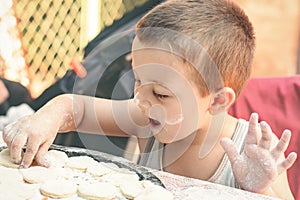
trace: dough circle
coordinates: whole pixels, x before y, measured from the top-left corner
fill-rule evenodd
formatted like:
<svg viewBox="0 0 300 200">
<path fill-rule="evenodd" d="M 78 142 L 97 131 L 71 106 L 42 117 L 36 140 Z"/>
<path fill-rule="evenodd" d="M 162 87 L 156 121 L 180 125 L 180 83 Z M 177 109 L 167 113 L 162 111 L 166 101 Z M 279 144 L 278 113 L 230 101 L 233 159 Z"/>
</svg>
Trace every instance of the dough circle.
<svg viewBox="0 0 300 200">
<path fill-rule="evenodd" d="M 67 154 L 65 152 L 56 150 L 49 150 L 46 154 L 45 156 L 46 158 L 50 163 L 51 167 L 64 167 L 66 162 L 67 162 L 68 158 Z"/>
<path fill-rule="evenodd" d="M 123 195 L 124 196 L 128 199 L 134 199 L 144 188 L 141 181 L 122 181 L 119 186 L 120 189 Z"/>
<path fill-rule="evenodd" d="M 34 166 L 24 169 L 20 169 L 20 171 L 23 176 L 24 181 L 28 182 L 33 184 L 42 183 L 46 181 L 55 179 L 56 178 L 58 174 L 54 170 L 40 166 Z"/>
<path fill-rule="evenodd" d="M 95 183 L 90 182 L 86 182 L 81 184 L 78 186 L 78 193 L 80 197 L 85 198 L 91 200 L 109 200 L 113 199 L 117 196 L 118 192 L 118 189 L 113 185 L 108 183 L 100 182 L 93 182 Z"/>
<path fill-rule="evenodd" d="M 50 180 L 52 181 L 47 181 L 42 184 L 40 188 L 40 190 L 41 194 L 47 197 L 54 198 L 64 198 L 71 197 L 77 193 L 77 185 L 73 181 L 65 180 Z"/>
<path fill-rule="evenodd" d="M 0 165 L 10 168 L 18 168 L 19 166 L 18 164 L 14 163 L 10 157 L 9 149 L 7 148 L 5 149 L 3 149 L 0 153 Z"/>
<path fill-rule="evenodd" d="M 75 156 L 73 157 L 69 157 L 66 162 L 65 167 L 82 171 L 86 171 L 87 168 L 94 163 L 98 162 L 96 161 L 92 158 L 88 156 Z"/>
</svg>

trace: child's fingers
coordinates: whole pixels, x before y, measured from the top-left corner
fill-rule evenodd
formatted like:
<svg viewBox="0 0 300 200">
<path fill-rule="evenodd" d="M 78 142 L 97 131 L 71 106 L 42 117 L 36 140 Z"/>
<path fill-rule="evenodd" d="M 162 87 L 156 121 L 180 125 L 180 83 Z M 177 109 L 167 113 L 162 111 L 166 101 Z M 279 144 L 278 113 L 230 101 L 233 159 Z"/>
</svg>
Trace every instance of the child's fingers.
<svg viewBox="0 0 300 200">
<path fill-rule="evenodd" d="M 20 133 L 20 130 L 16 129 L 18 130 L 15 132 L 11 141 L 8 145 L 9 150 L 10 152 L 10 156 L 15 163 L 20 164 L 22 157 L 22 149 L 23 147 L 26 143 L 27 139 L 27 135 L 23 134 Z"/>
<path fill-rule="evenodd" d="M 221 140 L 221 144 L 227 154 L 229 159 L 232 164 L 234 163 L 239 155 L 239 153 L 232 140 L 228 138 L 222 138 Z"/>
<path fill-rule="evenodd" d="M 259 146 L 265 149 L 269 150 L 271 145 L 272 137 L 272 131 L 270 127 L 267 123 L 263 121 L 263 122 L 260 123 L 262 136 L 259 143 Z"/>
<path fill-rule="evenodd" d="M 284 153 L 288 146 L 290 141 L 291 136 L 291 132 L 289 130 L 285 130 L 282 135 L 277 145 L 276 146 L 271 152 L 272 155 L 275 160 L 279 160 L 278 159 L 282 153 Z"/>
<path fill-rule="evenodd" d="M 260 131 L 258 120 L 258 114 L 256 113 L 252 113 L 249 120 L 249 127 L 247 135 L 245 141 L 246 144 L 256 144 L 258 143 L 257 132 Z"/>
<path fill-rule="evenodd" d="M 51 166 L 51 162 L 50 164 L 49 162 L 45 157 L 46 153 L 47 153 L 50 146 L 52 142 L 45 142 L 45 143 L 41 145 L 36 155 L 35 159 L 39 165 L 46 167 L 50 167 Z"/>
<path fill-rule="evenodd" d="M 27 144 L 25 153 L 20 166 L 22 168 L 28 168 L 30 166 L 34 159 L 39 148 L 39 146 L 36 140 L 31 138 L 29 138 Z"/>
<path fill-rule="evenodd" d="M 295 152 L 291 152 L 284 161 L 280 164 L 279 163 L 278 170 L 278 174 L 280 174 L 284 171 L 288 169 L 293 165 L 297 158 L 297 154 Z"/>
</svg>

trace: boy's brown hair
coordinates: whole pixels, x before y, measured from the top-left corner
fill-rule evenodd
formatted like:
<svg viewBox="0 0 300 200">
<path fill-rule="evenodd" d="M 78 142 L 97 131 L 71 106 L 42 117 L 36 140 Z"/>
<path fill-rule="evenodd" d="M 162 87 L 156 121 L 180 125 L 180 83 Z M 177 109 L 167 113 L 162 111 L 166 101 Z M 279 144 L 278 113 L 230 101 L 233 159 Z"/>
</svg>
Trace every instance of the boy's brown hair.
<svg viewBox="0 0 300 200">
<path fill-rule="evenodd" d="M 251 72 L 251 68 L 255 46 L 255 38 L 252 25 L 248 18 L 241 8 L 232 2 L 225 0 L 169 0 L 154 8 L 139 21 L 136 26 L 136 34 L 138 39 L 145 44 L 149 44 L 166 42 L 171 49 L 175 48 L 182 53 L 184 62 L 193 64 L 197 63 L 203 65 L 203 61 L 199 61 L 203 52 L 195 50 L 195 44 L 187 43 L 184 38 L 189 38 L 202 47 L 209 56 L 211 60 L 217 68 L 218 73 L 224 85 L 217 84 L 213 74 L 215 70 L 211 70 L 211 65 L 205 69 L 201 69 L 199 72 L 205 76 L 192 76 L 196 84 L 198 84 L 202 95 L 207 95 L 213 90 L 221 89 L 223 85 L 233 89 L 238 97 Z M 187 68 L 196 73 L 195 69 Z M 178 35 L 184 35 L 184 37 L 178 37 Z M 205 62 L 207 66 L 211 62 Z M 198 72 L 200 67 L 197 67 Z"/>
</svg>

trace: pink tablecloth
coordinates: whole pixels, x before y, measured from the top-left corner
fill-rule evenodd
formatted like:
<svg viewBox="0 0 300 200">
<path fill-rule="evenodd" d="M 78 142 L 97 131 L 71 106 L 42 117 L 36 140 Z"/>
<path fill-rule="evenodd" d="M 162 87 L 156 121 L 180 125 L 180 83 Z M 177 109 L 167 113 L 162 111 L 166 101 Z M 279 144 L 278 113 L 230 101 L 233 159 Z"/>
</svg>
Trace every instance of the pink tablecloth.
<svg viewBox="0 0 300 200">
<path fill-rule="evenodd" d="M 272 200 L 277 199 L 267 196 L 253 193 L 238 189 L 221 185 L 199 180 L 176 175 L 165 172 L 159 171 L 153 171 L 154 174 L 161 180 L 168 190 L 172 191 L 174 195 L 174 200 L 193 200 L 197 199 L 206 200 L 248 200 Z"/>
</svg>

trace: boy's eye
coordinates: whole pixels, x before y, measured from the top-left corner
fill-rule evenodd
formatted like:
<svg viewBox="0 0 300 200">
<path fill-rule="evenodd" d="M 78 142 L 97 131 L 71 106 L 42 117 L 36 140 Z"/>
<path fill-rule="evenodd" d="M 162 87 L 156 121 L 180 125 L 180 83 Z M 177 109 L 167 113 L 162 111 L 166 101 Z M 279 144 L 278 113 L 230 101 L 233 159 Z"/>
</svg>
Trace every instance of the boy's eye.
<svg viewBox="0 0 300 200">
<path fill-rule="evenodd" d="M 157 93 L 154 91 L 153 92 L 154 96 L 155 96 L 160 99 L 164 99 L 170 97 L 167 95 L 165 95 Z"/>
</svg>

